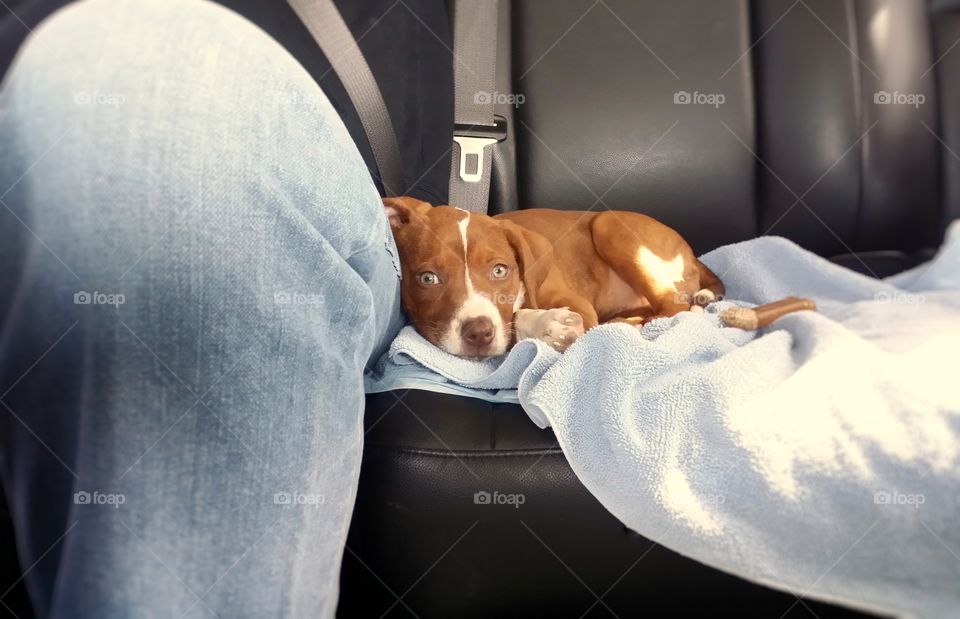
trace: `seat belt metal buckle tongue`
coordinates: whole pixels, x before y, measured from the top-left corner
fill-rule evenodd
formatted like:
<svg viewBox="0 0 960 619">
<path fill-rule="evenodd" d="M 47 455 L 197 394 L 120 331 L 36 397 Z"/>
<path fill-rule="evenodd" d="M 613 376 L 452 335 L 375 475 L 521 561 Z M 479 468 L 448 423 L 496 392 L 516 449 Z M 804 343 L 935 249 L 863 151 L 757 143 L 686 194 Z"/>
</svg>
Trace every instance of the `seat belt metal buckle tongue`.
<svg viewBox="0 0 960 619">
<path fill-rule="evenodd" d="M 473 183 L 480 182 L 483 177 L 485 152 L 486 147 L 506 139 L 507 133 L 506 119 L 498 115 L 494 117 L 495 125 L 456 125 L 454 133 L 454 140 L 459 146 L 459 176 L 464 182 Z"/>
</svg>

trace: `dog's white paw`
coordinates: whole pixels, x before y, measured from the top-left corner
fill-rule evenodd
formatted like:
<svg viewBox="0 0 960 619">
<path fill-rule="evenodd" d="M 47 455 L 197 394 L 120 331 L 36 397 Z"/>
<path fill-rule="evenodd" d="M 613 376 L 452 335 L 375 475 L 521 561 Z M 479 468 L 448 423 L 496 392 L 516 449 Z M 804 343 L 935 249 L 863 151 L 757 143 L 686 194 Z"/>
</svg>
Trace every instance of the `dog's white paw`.
<svg viewBox="0 0 960 619">
<path fill-rule="evenodd" d="M 547 323 L 546 328 L 540 339 L 561 353 L 566 351 L 584 332 L 582 316 L 566 308 L 547 310 L 554 315 Z"/>
<path fill-rule="evenodd" d="M 563 352 L 579 338 L 584 333 L 583 320 L 580 314 L 572 311 L 568 308 L 557 308 L 546 310 L 519 310 L 515 315 L 515 326 L 517 334 L 517 339 L 532 338 L 541 340 L 559 352 Z"/>
</svg>

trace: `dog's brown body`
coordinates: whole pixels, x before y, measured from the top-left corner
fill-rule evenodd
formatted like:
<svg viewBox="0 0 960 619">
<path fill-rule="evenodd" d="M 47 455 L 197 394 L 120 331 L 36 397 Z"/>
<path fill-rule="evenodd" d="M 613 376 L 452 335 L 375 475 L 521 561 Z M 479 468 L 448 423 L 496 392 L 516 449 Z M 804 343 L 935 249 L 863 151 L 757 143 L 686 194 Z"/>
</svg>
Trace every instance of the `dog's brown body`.
<svg viewBox="0 0 960 619">
<path fill-rule="evenodd" d="M 697 294 L 706 289 L 716 298 L 724 294 L 723 286 L 717 276 L 698 260 L 690 247 L 678 233 L 660 222 L 642 214 L 615 211 L 593 212 L 528 209 L 495 216 L 495 220 L 507 220 L 541 236 L 549 242 L 552 250 L 549 272 L 535 295 L 538 308 L 568 307 L 581 315 L 587 328 L 616 319 L 642 321 L 661 316 L 669 316 L 690 309 Z M 713 300 L 709 294 L 700 300 Z"/>
</svg>

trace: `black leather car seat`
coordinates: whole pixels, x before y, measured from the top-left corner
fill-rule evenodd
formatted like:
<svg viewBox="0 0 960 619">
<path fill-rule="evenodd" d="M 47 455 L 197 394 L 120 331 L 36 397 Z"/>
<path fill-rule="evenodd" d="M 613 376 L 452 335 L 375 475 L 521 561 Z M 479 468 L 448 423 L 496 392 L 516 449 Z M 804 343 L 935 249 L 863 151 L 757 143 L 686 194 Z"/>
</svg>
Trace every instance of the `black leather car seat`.
<svg viewBox="0 0 960 619">
<path fill-rule="evenodd" d="M 960 2 L 916 0 L 518 0 L 502 1 L 511 33 L 501 52 L 501 89 L 525 95 L 523 105 L 498 111 L 510 115 L 510 137 L 495 156 L 491 211 L 534 207 L 637 210 L 658 218 L 682 233 L 699 252 L 764 234 L 778 234 L 863 273 L 883 277 L 918 263 L 940 242 L 946 222 L 960 215 L 960 53 L 952 48 L 960 36 Z M 577 481 L 551 433 L 536 429 L 519 407 L 418 391 L 403 391 L 369 397 L 363 471 L 342 577 L 340 615 L 497 616 L 599 616 L 722 611 L 754 616 L 854 616 L 858 614 L 757 586 L 685 559 L 624 528 Z M 523 493 L 522 506 L 475 504 L 475 492 Z M 683 104 L 683 95 L 724 95 L 720 106 Z M 884 93 L 923 96 L 920 105 L 884 103 Z"/>
</svg>

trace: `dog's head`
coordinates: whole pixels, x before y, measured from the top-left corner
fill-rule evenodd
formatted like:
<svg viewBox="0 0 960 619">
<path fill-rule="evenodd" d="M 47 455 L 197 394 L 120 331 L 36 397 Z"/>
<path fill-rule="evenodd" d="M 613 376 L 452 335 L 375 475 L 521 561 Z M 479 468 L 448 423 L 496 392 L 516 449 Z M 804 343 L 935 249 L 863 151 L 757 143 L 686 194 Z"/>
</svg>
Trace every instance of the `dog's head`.
<svg viewBox="0 0 960 619">
<path fill-rule="evenodd" d="M 522 307 L 537 308 L 536 295 L 550 267 L 550 244 L 545 238 L 509 222 L 447 206 L 436 206 L 408 197 L 384 199 L 384 205 L 399 251 L 403 277 L 401 288 L 403 305 L 418 332 L 431 342 L 449 353 L 468 358 L 484 358 L 503 354 L 513 342 L 513 314 Z"/>
</svg>

